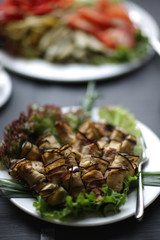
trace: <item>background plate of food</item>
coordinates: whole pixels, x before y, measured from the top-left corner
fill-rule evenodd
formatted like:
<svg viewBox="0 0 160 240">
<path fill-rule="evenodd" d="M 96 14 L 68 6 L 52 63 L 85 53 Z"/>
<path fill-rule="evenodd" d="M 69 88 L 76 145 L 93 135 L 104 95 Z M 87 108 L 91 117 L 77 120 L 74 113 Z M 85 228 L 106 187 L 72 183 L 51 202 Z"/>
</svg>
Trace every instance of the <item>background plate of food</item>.
<svg viewBox="0 0 160 240">
<path fill-rule="evenodd" d="M 159 29 L 157 24 L 153 17 L 141 7 L 131 2 L 127 1 L 120 3 L 113 3 L 113 1 L 102 0 L 96 1 L 79 1 L 73 1 L 59 0 L 59 6 L 52 6 L 51 9 L 44 8 L 44 4 L 53 4 L 54 0 L 44 0 L 39 10 L 35 11 L 38 0 L 31 8 L 23 6 L 19 3 L 22 10 L 22 14 L 7 16 L 7 10 L 10 5 L 10 0 L 8 0 L 6 5 L 2 3 L 0 10 L 4 13 L 1 22 L 1 38 L 4 39 L 4 47 L 2 53 L 4 66 L 9 70 L 19 74 L 39 80 L 74 82 L 95 80 L 108 79 L 127 73 L 136 69 L 147 62 L 154 54 L 154 52 L 149 43 L 150 34 L 156 38 L 159 38 Z M 30 0 L 27 0 L 29 6 Z"/>
</svg>

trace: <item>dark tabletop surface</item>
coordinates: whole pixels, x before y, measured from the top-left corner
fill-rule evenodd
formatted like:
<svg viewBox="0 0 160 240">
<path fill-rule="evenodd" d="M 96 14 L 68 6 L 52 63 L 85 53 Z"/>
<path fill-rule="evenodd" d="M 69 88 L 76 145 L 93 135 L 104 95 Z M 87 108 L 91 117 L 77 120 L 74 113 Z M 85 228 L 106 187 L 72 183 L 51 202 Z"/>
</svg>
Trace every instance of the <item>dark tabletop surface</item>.
<svg viewBox="0 0 160 240">
<path fill-rule="evenodd" d="M 77 238 L 82 239 L 101 239 L 140 240 L 146 239 L 151 240 L 158 240 L 160 237 L 160 196 L 145 210 L 145 214 L 142 221 L 138 222 L 132 217 L 117 223 L 98 227 L 85 228 L 65 227 L 47 223 L 27 214 L 12 204 L 9 200 L 0 198 L 0 239 L 7 240 L 36 240 L 40 239 L 40 235 L 41 229 L 48 226 L 54 228 L 56 233 L 56 240 L 61 240 L 65 238 L 69 239 L 73 239 Z M 141 121 L 149 127 L 160 137 L 160 57 L 156 55 L 147 64 L 134 72 L 108 81 L 101 81 L 97 82 L 97 89 L 104 97 L 96 101 L 97 106 L 104 104 L 121 105 L 128 109 Z M 81 98 L 85 93 L 87 83 L 69 84 L 54 82 L 50 83 L 37 81 L 27 78 L 9 73 L 13 84 L 13 92 L 11 98 L 4 107 L 0 109 L 0 139 L 2 139 L 4 127 L 19 116 L 20 112 L 26 110 L 28 104 L 37 103 L 41 105 L 48 104 L 55 104 L 63 106 L 78 104 Z M 133 2 L 137 3 L 151 13 L 160 26 L 160 0 L 134 0 Z"/>
</svg>

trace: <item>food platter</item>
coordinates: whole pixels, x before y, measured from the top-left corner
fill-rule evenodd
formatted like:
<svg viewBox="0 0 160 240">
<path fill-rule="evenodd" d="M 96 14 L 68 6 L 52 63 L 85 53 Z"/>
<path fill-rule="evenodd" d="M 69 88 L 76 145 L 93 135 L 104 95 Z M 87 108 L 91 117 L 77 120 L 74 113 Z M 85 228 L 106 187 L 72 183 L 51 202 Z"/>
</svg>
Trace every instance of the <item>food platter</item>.
<svg viewBox="0 0 160 240">
<path fill-rule="evenodd" d="M 95 226 L 113 223 L 126 219 L 134 215 L 136 206 L 136 190 L 135 190 L 128 195 L 128 199 L 126 203 L 120 208 L 120 212 L 116 214 L 109 215 L 105 217 L 101 217 L 92 215 L 92 216 L 89 215 L 82 219 L 76 220 L 61 221 L 57 220 L 49 220 L 45 218 L 42 218 L 33 206 L 34 199 L 32 198 L 12 198 L 10 199 L 12 203 L 25 212 L 37 218 L 39 218 L 45 221 L 62 225 L 71 226 L 83 227 L 84 226 Z M 156 171 L 160 168 L 160 164 L 157 158 L 159 154 L 160 145 L 160 141 L 158 137 L 156 136 L 154 132 L 141 122 L 137 121 L 137 125 L 141 130 L 148 149 L 149 158 L 149 162 L 145 168 L 144 171 L 148 171 L 152 172 Z M 159 195 L 160 191 L 160 187 L 153 187 L 145 186 L 144 189 L 144 203 L 145 207 L 149 206 Z M 4 170 L 0 170 L 0 178 L 8 178 L 10 177 L 6 171 Z M 97 107 L 93 112 L 93 120 L 97 120 L 98 118 L 97 111 Z"/>
<path fill-rule="evenodd" d="M 17 74 L 22 75 L 26 77 L 30 77 L 36 80 L 66 82 L 77 82 L 97 80 L 107 79 L 107 80 L 120 75 L 128 73 L 135 70 L 147 62 L 154 54 L 153 49 L 149 46 L 145 56 L 135 60 L 128 63 L 116 64 L 105 64 L 97 66 L 84 64 L 54 64 L 41 60 L 37 59 L 33 60 L 29 60 L 22 58 L 16 58 L 3 51 L 2 53 L 3 63 L 5 68 Z M 126 1 L 125 4 L 130 16 L 133 21 L 142 31 L 145 35 L 149 37 L 151 35 L 156 38 L 160 37 L 159 36 L 159 29 L 157 24 L 153 17 L 149 13 L 139 6 L 131 2 Z"/>
</svg>

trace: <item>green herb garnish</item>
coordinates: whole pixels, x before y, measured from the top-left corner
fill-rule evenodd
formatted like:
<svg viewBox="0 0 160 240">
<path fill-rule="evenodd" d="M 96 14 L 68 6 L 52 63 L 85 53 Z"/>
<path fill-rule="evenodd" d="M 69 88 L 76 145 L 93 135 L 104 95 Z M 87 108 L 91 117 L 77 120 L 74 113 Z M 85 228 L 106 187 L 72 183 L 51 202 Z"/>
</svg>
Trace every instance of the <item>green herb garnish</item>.
<svg viewBox="0 0 160 240">
<path fill-rule="evenodd" d="M 109 63 L 111 64 L 122 63 L 130 62 L 138 59 L 144 56 L 145 56 L 146 53 L 149 45 L 149 41 L 147 36 L 144 36 L 141 30 L 139 28 L 136 33 L 136 42 L 135 46 L 131 49 L 129 49 L 124 46 L 120 46 L 109 54 L 105 56 L 106 55 L 100 54 L 95 54 L 92 56 L 92 60 L 93 64 L 99 65 Z"/>
<path fill-rule="evenodd" d="M 160 187 L 160 172 L 144 172 L 142 173 L 143 179 L 143 184 L 147 186 L 155 186 Z"/>
<path fill-rule="evenodd" d="M 96 99 L 98 99 L 101 95 L 95 91 L 96 83 L 93 81 L 89 82 L 88 82 L 86 94 L 82 99 L 81 104 L 82 109 L 84 109 L 85 113 L 89 116 L 91 117 L 91 110 L 93 109 L 93 105 Z"/>
<path fill-rule="evenodd" d="M 93 192 L 92 193 L 83 195 L 81 192 L 75 202 L 71 196 L 67 196 L 65 205 L 63 208 L 57 209 L 56 210 L 48 206 L 40 196 L 39 196 L 37 201 L 33 203 L 36 208 L 36 210 L 40 211 L 41 215 L 44 217 L 52 219 L 66 220 L 66 218 L 71 217 L 75 219 L 85 217 L 86 214 L 91 213 L 97 214 L 101 216 L 106 216 L 106 214 L 111 213 L 109 212 L 116 213 L 120 211 L 120 206 L 124 204 L 127 198 L 126 194 L 122 193 L 117 193 L 115 192 L 110 188 L 106 185 L 105 184 L 102 188 L 103 194 L 104 192 L 104 197 L 101 201 L 97 201 Z"/>
<path fill-rule="evenodd" d="M 28 187 L 27 185 L 21 183 L 16 180 L 10 179 L 0 179 L 0 187 L 1 193 L 0 191 L 0 196 L 8 198 L 22 198 L 33 197 L 33 193 L 31 191 Z"/>
</svg>

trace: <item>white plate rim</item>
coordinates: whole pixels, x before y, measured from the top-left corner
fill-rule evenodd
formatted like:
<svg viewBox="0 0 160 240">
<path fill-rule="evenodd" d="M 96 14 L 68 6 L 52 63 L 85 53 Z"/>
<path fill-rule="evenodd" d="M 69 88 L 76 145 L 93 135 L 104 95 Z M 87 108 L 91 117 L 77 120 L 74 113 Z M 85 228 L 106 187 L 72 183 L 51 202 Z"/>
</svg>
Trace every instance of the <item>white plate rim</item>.
<svg viewBox="0 0 160 240">
<path fill-rule="evenodd" d="M 12 56 L 4 51 L 2 53 L 3 63 L 6 69 L 17 74 L 34 79 L 40 81 L 54 81 L 70 83 L 71 82 L 82 82 L 96 80 L 108 80 L 113 78 L 133 71 L 140 67 L 147 62 L 153 57 L 154 53 L 153 49 L 149 46 L 147 54 L 143 57 L 129 63 L 115 64 L 106 64 L 98 66 L 95 66 L 84 64 L 56 65 L 43 60 L 37 60 L 39 59 L 31 60 L 27 60 L 23 58 L 17 58 Z M 124 3 L 129 11 L 133 9 L 139 13 L 139 16 L 143 17 L 145 21 L 135 22 L 139 25 L 141 29 L 146 28 L 145 26 L 149 24 L 152 32 L 152 35 L 159 38 L 160 33 L 158 25 L 153 17 L 146 11 L 142 8 L 136 4 L 131 2 L 125 1 Z M 147 31 L 146 34 L 150 34 Z"/>
<path fill-rule="evenodd" d="M 136 202 L 136 190 L 129 194 L 127 202 L 121 207 L 121 209 L 120 213 L 109 216 L 104 217 L 90 216 L 80 220 L 63 221 L 46 219 L 47 218 L 42 218 L 38 212 L 37 213 L 34 207 L 33 206 L 33 202 L 36 201 L 32 198 L 11 198 L 10 201 L 16 206 L 23 211 L 27 213 L 32 216 L 51 223 L 60 225 L 76 227 L 87 227 L 100 226 L 118 222 L 126 219 L 133 216 L 135 214 Z M 146 166 L 145 171 L 157 171 L 157 165 L 160 170 L 160 164 L 159 162 L 159 166 L 158 166 L 157 157 L 156 157 L 158 152 L 159 154 L 160 144 L 160 140 L 156 134 L 148 127 L 146 125 L 139 121 L 137 121 L 137 125 L 141 130 L 147 145 L 150 159 L 149 165 Z M 160 192 L 160 187 L 153 187 L 145 186 L 144 189 L 144 204 L 145 208 L 155 201 L 155 199 L 159 196 Z M 0 174 L 1 176 L 6 178 L 7 176 L 9 177 L 8 173 L 6 171 L 0 170 Z M 96 116 L 98 109 L 99 108 L 94 108 L 93 115 L 97 121 L 97 116 Z M 68 107 L 64 107 L 66 108 L 61 108 L 65 111 L 66 111 L 70 108 Z"/>
<path fill-rule="evenodd" d="M 6 71 L 0 69 L 0 108 L 8 101 L 11 95 L 12 91 L 12 83 L 11 79 L 9 75 Z"/>
</svg>

